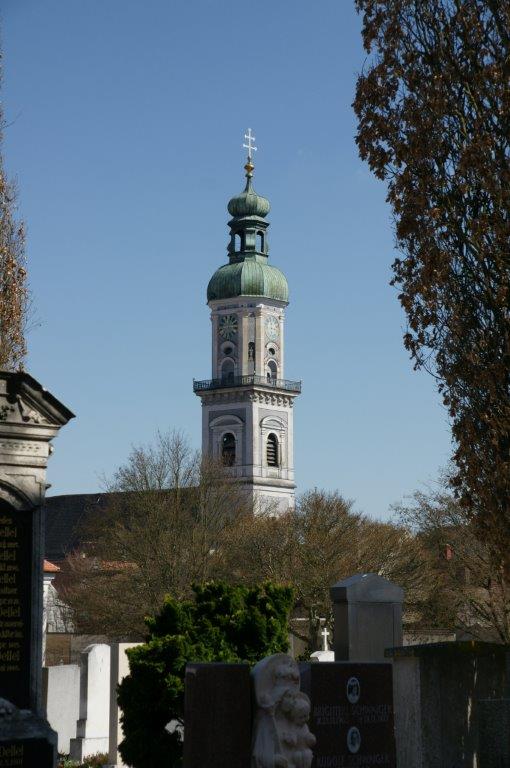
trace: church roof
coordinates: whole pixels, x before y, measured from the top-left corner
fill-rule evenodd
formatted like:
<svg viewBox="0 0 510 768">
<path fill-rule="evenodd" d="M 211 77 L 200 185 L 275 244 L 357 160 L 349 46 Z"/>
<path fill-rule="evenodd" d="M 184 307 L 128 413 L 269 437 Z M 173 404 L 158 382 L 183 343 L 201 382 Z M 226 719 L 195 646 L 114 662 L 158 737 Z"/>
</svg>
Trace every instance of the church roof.
<svg viewBox="0 0 510 768">
<path fill-rule="evenodd" d="M 259 296 L 287 302 L 289 297 L 288 284 L 284 274 L 277 268 L 266 263 L 261 263 L 252 258 L 247 258 L 240 262 L 226 264 L 222 266 L 213 274 L 207 289 L 207 301 L 229 298 L 239 296 Z"/>
<path fill-rule="evenodd" d="M 94 494 L 81 494 L 63 495 L 45 498 L 43 510 L 45 517 L 45 549 L 44 556 L 48 561 L 59 562 L 65 559 L 66 555 L 78 548 L 82 542 L 83 530 L 88 519 L 100 509 L 106 506 L 110 493 L 96 493 Z"/>
<path fill-rule="evenodd" d="M 53 563 L 45 559 L 43 565 L 43 570 L 45 574 L 48 573 L 56 573 L 60 571 L 59 567 Z"/>
</svg>

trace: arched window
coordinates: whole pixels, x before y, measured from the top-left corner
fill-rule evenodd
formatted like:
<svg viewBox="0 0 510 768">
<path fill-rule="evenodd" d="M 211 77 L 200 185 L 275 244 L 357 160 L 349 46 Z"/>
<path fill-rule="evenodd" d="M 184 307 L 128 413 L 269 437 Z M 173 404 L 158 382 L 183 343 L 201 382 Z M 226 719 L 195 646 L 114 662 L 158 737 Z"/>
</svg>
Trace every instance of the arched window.
<svg viewBox="0 0 510 768">
<path fill-rule="evenodd" d="M 260 231 L 257 232 L 256 240 L 257 244 L 256 248 L 259 252 L 264 253 L 264 233 Z"/>
<path fill-rule="evenodd" d="M 275 361 L 271 359 L 268 363 L 267 372 L 267 377 L 269 381 L 276 381 L 277 377 L 277 365 Z"/>
<path fill-rule="evenodd" d="M 222 444 L 221 448 L 222 460 L 223 464 L 227 466 L 232 466 L 235 464 L 236 450 L 236 445 L 235 436 L 231 433 L 225 433 L 222 438 Z"/>
<path fill-rule="evenodd" d="M 241 252 L 244 248 L 244 239 L 242 231 L 234 234 L 234 248 L 235 252 Z"/>
<path fill-rule="evenodd" d="M 278 467 L 278 440 L 275 434 L 272 433 L 268 435 L 267 440 L 266 452 L 267 460 L 267 465 L 271 467 Z"/>
<path fill-rule="evenodd" d="M 222 364 L 221 371 L 221 378 L 222 382 L 233 383 L 234 379 L 234 363 L 232 359 L 225 359 Z"/>
</svg>

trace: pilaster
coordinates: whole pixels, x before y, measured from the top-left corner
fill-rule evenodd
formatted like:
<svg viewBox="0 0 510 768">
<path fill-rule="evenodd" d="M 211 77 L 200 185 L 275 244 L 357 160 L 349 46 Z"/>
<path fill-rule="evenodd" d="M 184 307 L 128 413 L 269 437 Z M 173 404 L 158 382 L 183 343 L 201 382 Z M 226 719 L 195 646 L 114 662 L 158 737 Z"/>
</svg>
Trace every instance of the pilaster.
<svg viewBox="0 0 510 768">
<path fill-rule="evenodd" d="M 218 316 L 214 311 L 211 315 L 212 331 L 212 374 L 213 378 L 217 378 L 219 376 L 218 365 Z"/>
<path fill-rule="evenodd" d="M 256 310 L 255 317 L 255 361 L 256 359 L 255 371 L 256 375 L 263 376 L 265 375 L 264 364 L 264 314 L 261 306 L 259 305 Z"/>
</svg>

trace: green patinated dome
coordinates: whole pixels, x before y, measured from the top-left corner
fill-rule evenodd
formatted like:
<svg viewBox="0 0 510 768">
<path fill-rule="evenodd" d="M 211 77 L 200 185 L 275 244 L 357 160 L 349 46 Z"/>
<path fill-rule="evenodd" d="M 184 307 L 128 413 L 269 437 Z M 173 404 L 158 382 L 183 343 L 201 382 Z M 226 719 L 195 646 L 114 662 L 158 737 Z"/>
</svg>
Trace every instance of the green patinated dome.
<svg viewBox="0 0 510 768">
<path fill-rule="evenodd" d="M 231 199 L 228 204 L 228 211 L 233 217 L 240 218 L 248 216 L 258 216 L 263 218 L 269 213 L 270 207 L 269 201 L 265 198 L 257 194 L 253 189 L 249 179 L 245 190 Z"/>
<path fill-rule="evenodd" d="M 207 301 L 230 298 L 241 296 L 259 296 L 288 302 L 288 285 L 285 275 L 277 268 L 270 265 L 266 262 L 262 263 L 253 258 L 247 257 L 242 261 L 227 264 L 222 266 L 215 272 L 210 281 L 207 290 Z"/>
<path fill-rule="evenodd" d="M 230 242 L 228 246 L 229 263 L 222 266 L 213 274 L 207 289 L 207 302 L 244 296 L 256 296 L 288 302 L 288 285 L 284 274 L 277 268 L 268 264 L 268 254 L 267 229 L 269 225 L 265 218 L 271 207 L 267 199 L 255 193 L 252 186 L 252 176 L 254 167 L 250 156 L 245 166 L 246 174 L 246 185 L 243 191 L 228 202 L 228 210 L 232 217 L 230 223 Z"/>
</svg>

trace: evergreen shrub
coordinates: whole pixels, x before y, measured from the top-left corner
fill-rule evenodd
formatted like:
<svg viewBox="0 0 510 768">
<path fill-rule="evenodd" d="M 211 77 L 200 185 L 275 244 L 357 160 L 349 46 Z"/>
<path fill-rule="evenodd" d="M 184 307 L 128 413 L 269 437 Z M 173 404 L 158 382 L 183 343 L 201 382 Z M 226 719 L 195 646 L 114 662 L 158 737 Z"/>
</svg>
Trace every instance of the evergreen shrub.
<svg viewBox="0 0 510 768">
<path fill-rule="evenodd" d="M 146 643 L 128 650 L 130 673 L 118 687 L 118 699 L 122 712 L 121 720 L 125 737 L 119 748 L 124 762 L 135 768 L 172 768 L 182 765 L 182 728 L 176 728 L 171 732 L 165 728 L 172 720 L 180 726 L 184 726 L 184 675 L 187 662 L 246 662 L 253 664 L 268 655 L 288 650 L 289 616 L 293 603 L 293 588 L 266 583 L 252 587 L 213 582 L 193 587 L 194 599 L 181 602 L 168 595 L 159 614 L 146 620 L 149 633 Z"/>
</svg>

